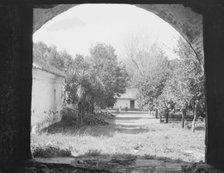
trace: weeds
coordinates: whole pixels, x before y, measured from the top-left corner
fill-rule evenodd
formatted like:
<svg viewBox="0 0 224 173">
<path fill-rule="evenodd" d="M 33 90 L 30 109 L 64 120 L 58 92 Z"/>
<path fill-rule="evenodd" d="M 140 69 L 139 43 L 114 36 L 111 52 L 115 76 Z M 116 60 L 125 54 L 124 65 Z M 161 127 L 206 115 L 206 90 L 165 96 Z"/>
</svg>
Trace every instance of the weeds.
<svg viewBox="0 0 224 173">
<path fill-rule="evenodd" d="M 101 155 L 101 150 L 96 150 L 98 149 L 94 150 L 90 150 L 86 153 L 83 155 L 87 156 L 96 157 Z"/>
<path fill-rule="evenodd" d="M 72 155 L 71 151 L 68 149 L 60 149 L 59 147 L 51 146 L 37 146 L 32 149 L 33 155 L 35 157 L 49 158 L 50 157 L 71 157 Z"/>
<path fill-rule="evenodd" d="M 38 135 L 32 135 L 31 146 L 36 147 L 40 147 L 45 148 L 49 141 L 54 144 L 52 146 L 63 150 L 67 149 L 71 152 L 67 155 L 79 156 L 86 155 L 92 156 L 122 154 L 141 156 L 156 158 L 169 158 L 175 160 L 182 160 L 188 162 L 197 162 L 204 159 L 204 142 L 205 134 L 203 130 L 200 130 L 193 133 L 186 128 L 182 130 L 180 123 L 173 123 L 163 124 L 157 123 L 159 124 L 151 124 L 144 126 L 144 130 L 138 130 L 140 127 L 133 127 L 125 128 L 125 126 L 117 126 L 115 127 L 111 125 L 107 126 L 95 126 L 83 127 L 80 129 L 76 129 L 71 126 L 67 127 L 63 126 L 62 130 L 61 130 L 56 133 L 45 133 Z M 39 148 L 38 148 L 36 153 L 41 153 Z M 40 156 L 40 154 L 34 154 L 35 157 Z M 52 154 L 52 158 L 57 154 Z"/>
</svg>

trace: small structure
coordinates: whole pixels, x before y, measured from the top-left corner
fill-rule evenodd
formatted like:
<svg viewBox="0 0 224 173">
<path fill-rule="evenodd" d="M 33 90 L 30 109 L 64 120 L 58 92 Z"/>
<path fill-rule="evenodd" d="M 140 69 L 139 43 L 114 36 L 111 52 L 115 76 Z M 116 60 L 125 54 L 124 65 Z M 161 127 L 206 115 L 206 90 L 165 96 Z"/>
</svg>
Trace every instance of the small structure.
<svg viewBox="0 0 224 173">
<path fill-rule="evenodd" d="M 135 88 L 128 88 L 130 89 L 126 89 L 126 93 L 122 94 L 121 96 L 117 98 L 117 102 L 115 104 L 113 108 L 116 109 L 120 110 L 118 111 L 125 110 L 139 110 L 139 104 L 136 99 L 137 93 L 138 90 Z"/>
<path fill-rule="evenodd" d="M 46 64 L 35 62 L 33 62 L 33 74 L 32 95 L 32 107 L 31 112 L 32 110 L 31 122 L 32 132 L 36 132 L 36 131 L 39 125 L 42 128 L 55 122 L 60 121 L 60 112 L 63 106 L 64 96 L 64 92 L 65 74 L 57 69 L 53 67 Z"/>
</svg>

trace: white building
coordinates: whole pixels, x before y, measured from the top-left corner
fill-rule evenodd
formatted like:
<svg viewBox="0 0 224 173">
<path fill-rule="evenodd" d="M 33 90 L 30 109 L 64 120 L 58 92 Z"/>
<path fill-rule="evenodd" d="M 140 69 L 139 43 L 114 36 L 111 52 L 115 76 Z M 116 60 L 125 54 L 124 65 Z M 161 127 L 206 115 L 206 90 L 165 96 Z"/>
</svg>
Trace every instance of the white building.
<svg viewBox="0 0 224 173">
<path fill-rule="evenodd" d="M 33 64 L 33 74 L 32 95 L 32 108 L 31 113 L 32 111 L 31 121 L 32 131 L 35 130 L 38 125 L 42 125 L 40 126 L 43 127 L 60 120 L 60 116 L 59 112 L 60 112 L 63 106 L 64 95 L 64 91 L 65 75 L 60 71 L 55 68 L 48 65 L 42 64 L 36 62 L 34 63 Z"/>
<path fill-rule="evenodd" d="M 124 110 L 126 108 L 129 110 L 134 110 L 139 109 L 139 104 L 136 99 L 137 95 L 137 89 L 135 88 L 128 88 L 130 89 L 126 89 L 126 93 L 123 94 L 119 97 L 118 97 L 116 102 L 113 108 L 116 109 L 120 109 Z"/>
</svg>

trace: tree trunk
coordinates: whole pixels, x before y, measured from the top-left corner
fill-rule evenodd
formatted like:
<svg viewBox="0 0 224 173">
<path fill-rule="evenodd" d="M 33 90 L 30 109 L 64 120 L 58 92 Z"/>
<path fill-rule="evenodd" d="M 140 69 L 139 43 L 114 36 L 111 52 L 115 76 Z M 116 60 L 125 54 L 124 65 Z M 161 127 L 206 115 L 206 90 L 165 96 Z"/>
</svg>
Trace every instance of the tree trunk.
<svg viewBox="0 0 224 173">
<path fill-rule="evenodd" d="M 193 117 L 194 115 L 192 123 L 192 130 L 191 128 L 192 132 L 195 132 L 195 126 L 197 117 L 197 113 L 198 101 L 195 101 L 195 102 L 193 113 Z"/>
<path fill-rule="evenodd" d="M 182 111 L 182 121 L 181 119 L 182 124 L 182 128 L 184 128 L 184 124 L 186 115 L 186 108 L 183 108 Z"/>
<path fill-rule="evenodd" d="M 79 122 L 78 120 L 78 125 L 81 126 L 83 125 L 83 115 L 84 111 L 83 108 L 83 104 L 81 100 L 80 100 L 78 104 L 78 118 Z"/>
<path fill-rule="evenodd" d="M 94 112 L 94 103 L 95 102 L 91 101 L 90 106 L 90 113 L 93 114 Z"/>
<path fill-rule="evenodd" d="M 158 109 L 155 109 L 155 116 L 157 120 L 158 117 Z"/>
<path fill-rule="evenodd" d="M 168 123 L 169 111 L 168 107 L 167 109 L 166 107 L 165 113 L 165 117 L 166 121 L 164 122 Z"/>
<path fill-rule="evenodd" d="M 83 119 L 85 112 L 85 93 L 84 89 L 81 84 L 80 84 L 78 88 L 77 93 L 79 99 L 78 104 L 78 125 L 81 126 L 83 125 Z"/>
<path fill-rule="evenodd" d="M 159 118 L 160 116 L 160 123 L 162 123 L 162 115 L 160 113 Z"/>
</svg>

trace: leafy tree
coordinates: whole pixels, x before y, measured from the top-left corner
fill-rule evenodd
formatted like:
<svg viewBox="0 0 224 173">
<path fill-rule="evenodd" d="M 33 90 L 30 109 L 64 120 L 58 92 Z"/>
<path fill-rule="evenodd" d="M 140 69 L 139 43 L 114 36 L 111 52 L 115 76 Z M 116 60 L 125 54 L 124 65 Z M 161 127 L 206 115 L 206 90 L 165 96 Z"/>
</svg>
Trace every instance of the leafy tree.
<svg viewBox="0 0 224 173">
<path fill-rule="evenodd" d="M 80 55 L 76 55 L 76 56 L 72 64 L 73 64 L 67 76 L 66 81 L 66 92 L 67 90 L 69 100 L 78 105 L 79 115 L 80 124 L 82 124 L 82 120 L 85 114 L 92 113 L 94 112 L 94 107 L 97 106 L 103 108 L 113 106 L 116 100 L 116 96 L 124 92 L 128 82 L 128 75 L 124 65 L 118 63 L 114 48 L 112 46 L 99 43 L 90 49 L 90 57 L 84 57 Z"/>
<path fill-rule="evenodd" d="M 44 42 L 33 43 L 33 60 L 37 62 L 39 62 L 46 65 L 52 66 L 59 70 L 67 73 L 67 71 L 73 69 L 68 66 L 72 66 L 72 56 L 70 55 L 65 51 L 58 51 L 55 46 L 50 46 L 52 47 L 47 46 Z"/>
<path fill-rule="evenodd" d="M 64 65 L 65 60 L 63 58 L 60 54 L 60 52 L 58 52 L 55 46 L 51 46 L 53 47 L 49 47 L 48 50 L 47 54 L 48 60 L 48 62 L 50 65 L 55 67 L 61 71 L 64 71 L 65 67 L 65 63 Z"/>
<path fill-rule="evenodd" d="M 96 79 L 100 84 L 101 82 L 101 89 L 103 90 L 98 90 L 102 93 L 96 93 L 102 96 L 100 97 L 96 97 L 97 103 L 101 108 L 109 107 L 113 106 L 116 100 L 115 96 L 116 97 L 125 92 L 128 80 L 128 74 L 127 74 L 125 66 L 120 63 L 117 61 L 117 57 L 115 53 L 115 49 L 111 46 L 100 43 L 90 49 L 90 61 L 92 65 L 91 71 L 94 75 Z"/>
<path fill-rule="evenodd" d="M 117 55 L 115 54 L 115 50 L 112 46 L 101 43 L 97 44 L 90 49 L 90 57 L 85 57 L 81 55 L 76 55 L 74 58 L 65 51 L 61 52 L 57 51 L 56 47 L 49 47 L 45 44 L 40 42 L 34 44 L 34 59 L 43 63 L 54 67 L 61 71 L 64 71 L 66 74 L 66 79 L 65 90 L 67 96 L 65 102 L 76 104 L 79 111 L 79 117 L 80 125 L 82 125 L 83 116 L 88 113 L 93 113 L 96 106 L 103 108 L 109 107 L 113 106 L 116 101 L 116 97 L 125 92 L 129 77 L 127 72 L 126 67 L 117 60 Z"/>
<path fill-rule="evenodd" d="M 127 58 L 125 63 L 127 64 L 127 70 L 131 78 L 130 83 L 131 87 L 135 87 L 138 88 L 138 98 L 140 105 L 143 109 L 154 109 L 156 106 L 156 101 L 165 86 L 166 81 L 169 76 L 170 72 L 170 66 L 169 61 L 161 48 L 158 44 L 154 43 L 152 44 L 146 34 L 142 32 L 142 34 L 131 35 L 125 40 L 124 44 L 124 48 Z"/>
<path fill-rule="evenodd" d="M 33 60 L 39 62 L 48 63 L 47 54 L 48 50 L 48 46 L 42 42 L 37 42 L 39 43 L 34 43 L 33 46 Z"/>
<path fill-rule="evenodd" d="M 135 57 L 135 63 L 131 63 L 134 61 L 129 61 L 133 66 L 129 66 L 130 70 L 128 71 L 132 71 L 131 85 L 138 88 L 139 94 L 138 92 L 138 97 L 140 104 L 141 107 L 147 109 L 152 109 L 156 106 L 155 102 L 157 98 L 161 93 L 164 87 L 165 87 L 165 83 L 168 78 L 170 74 L 171 68 L 170 63 L 164 53 L 160 48 L 155 45 L 153 45 L 147 50 L 143 50 L 138 52 L 138 53 Z M 140 69 L 136 68 L 136 64 Z"/>
<path fill-rule="evenodd" d="M 194 131 L 195 124 L 197 116 L 199 109 L 201 112 L 201 117 L 205 111 L 204 78 L 203 69 L 201 69 L 202 66 L 195 56 L 195 54 L 189 45 L 181 39 L 179 41 L 179 49 L 176 53 L 179 55 L 179 59 L 172 60 L 173 71 L 172 69 L 171 77 L 166 81 L 166 85 L 163 90 L 162 93 L 157 101 L 160 105 L 161 108 L 163 102 L 167 103 L 170 102 L 174 103 L 176 108 L 181 109 L 182 113 L 182 127 L 184 127 L 184 122 L 186 115 L 187 110 L 191 110 L 193 113 L 192 131 Z"/>
<path fill-rule="evenodd" d="M 184 126 L 184 120 L 188 110 L 192 111 L 194 116 L 192 124 L 192 131 L 194 128 L 197 115 L 204 116 L 205 114 L 205 105 L 204 82 L 204 70 L 202 57 L 197 56 L 191 46 L 182 39 L 179 39 L 178 43 L 178 47 L 175 51 L 179 57 L 178 59 L 168 60 L 161 49 L 155 44 L 149 45 L 145 39 L 137 36 L 132 36 L 125 44 L 125 48 L 127 56 L 126 64 L 128 64 L 128 71 L 131 77 L 131 85 L 139 89 L 138 97 L 142 107 L 148 109 L 158 108 L 160 112 L 164 112 L 166 117 L 166 122 L 168 122 L 168 114 L 173 109 L 180 109 L 182 112 L 182 126 Z"/>
<path fill-rule="evenodd" d="M 188 105 L 189 104 L 192 98 L 194 93 L 191 92 L 190 87 L 192 76 L 194 79 L 194 72 L 192 68 L 192 64 L 190 64 L 183 60 L 179 60 L 175 59 L 176 60 L 172 60 L 172 70 L 170 74 L 170 76 L 166 81 L 165 86 L 162 91 L 160 96 L 158 97 L 157 104 L 160 109 L 168 109 L 170 110 L 176 108 L 181 109 L 183 114 L 182 115 L 182 120 L 183 122 L 186 115 L 187 104 Z"/>
</svg>

